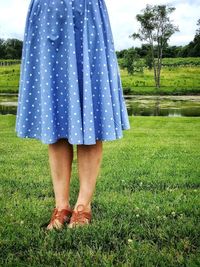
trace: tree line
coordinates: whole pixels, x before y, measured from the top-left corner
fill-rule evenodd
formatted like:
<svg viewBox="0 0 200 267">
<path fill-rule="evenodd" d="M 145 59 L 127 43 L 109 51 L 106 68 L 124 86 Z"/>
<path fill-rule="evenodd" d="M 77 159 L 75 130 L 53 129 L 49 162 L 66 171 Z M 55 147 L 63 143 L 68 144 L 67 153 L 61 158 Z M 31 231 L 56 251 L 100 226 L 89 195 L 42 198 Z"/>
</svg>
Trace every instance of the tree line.
<svg viewBox="0 0 200 267">
<path fill-rule="evenodd" d="M 196 34 L 193 40 L 188 44 L 184 46 L 172 46 L 166 45 L 166 46 L 163 50 L 163 57 L 166 58 L 187 57 L 200 57 L 200 29 L 198 33 L 199 34 Z M 16 39 L 11 38 L 7 39 L 0 38 L 0 59 L 21 59 L 22 51 L 23 41 Z M 148 44 L 142 44 L 141 47 L 130 48 L 121 50 L 116 52 L 118 58 L 124 58 L 125 54 L 131 49 L 132 51 L 132 49 L 142 58 L 148 56 L 149 46 Z M 200 24 L 200 20 L 199 18 L 199 22 Z M 156 51 L 156 46 L 155 49 Z"/>
<path fill-rule="evenodd" d="M 187 57 L 200 57 L 200 33 L 195 35 L 194 40 L 193 40 L 188 44 L 184 46 L 171 46 L 167 45 L 163 50 L 163 57 L 166 58 Z M 23 41 L 16 39 L 11 38 L 7 39 L 0 38 L 0 59 L 16 59 L 20 60 L 21 59 L 22 51 Z M 148 56 L 149 46 L 148 44 L 142 44 L 141 47 L 130 48 L 121 50 L 116 52 L 118 58 L 124 58 L 125 55 L 128 51 L 133 49 L 141 58 Z M 156 46 L 155 49 L 156 51 Z"/>
<path fill-rule="evenodd" d="M 23 42 L 21 40 L 13 38 L 10 38 L 6 39 L 0 38 L 0 59 L 21 59 L 22 54 L 22 50 Z"/>
<path fill-rule="evenodd" d="M 167 44 L 163 47 L 162 57 L 168 58 L 185 57 L 199 57 L 200 55 L 200 18 L 197 23 L 198 28 L 195 35 L 193 40 L 188 44 L 184 46 L 170 46 Z M 0 38 L 0 59 L 21 59 L 23 42 L 22 40 L 11 38 L 6 39 Z M 124 49 L 120 51 L 116 51 L 118 59 L 119 58 L 124 58 L 126 54 L 130 50 L 134 50 L 137 55 L 142 58 L 147 57 L 148 57 L 150 46 L 149 44 L 143 44 L 139 47 Z M 156 53 L 157 48 L 156 45 L 154 49 Z"/>
</svg>

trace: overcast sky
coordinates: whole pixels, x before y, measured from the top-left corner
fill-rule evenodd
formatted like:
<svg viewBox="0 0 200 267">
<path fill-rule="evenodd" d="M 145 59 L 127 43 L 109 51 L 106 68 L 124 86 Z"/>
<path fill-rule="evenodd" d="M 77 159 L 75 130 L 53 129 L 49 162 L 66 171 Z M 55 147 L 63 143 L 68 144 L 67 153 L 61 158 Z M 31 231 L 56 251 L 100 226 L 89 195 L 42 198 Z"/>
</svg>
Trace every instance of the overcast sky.
<svg viewBox="0 0 200 267">
<path fill-rule="evenodd" d="M 114 41 L 116 50 L 119 50 L 134 46 L 135 47 L 141 45 L 140 41 L 131 39 L 127 36 L 137 31 L 139 25 L 136 19 L 136 14 L 141 13 L 141 9 L 145 8 L 146 4 L 169 4 L 175 7 L 176 9 L 171 16 L 173 23 L 179 27 L 180 32 L 176 32 L 171 38 L 169 44 L 172 45 L 183 45 L 193 40 L 197 27 L 196 25 L 197 21 L 200 17 L 200 0 L 168 0 L 170 1 L 162 0 L 141 0 L 136 2 L 136 0 L 105 0 L 108 10 L 112 29 L 114 37 Z M 30 0 L 0 0 L 0 38 L 17 38 L 22 40 L 24 31 L 26 14 Z"/>
</svg>

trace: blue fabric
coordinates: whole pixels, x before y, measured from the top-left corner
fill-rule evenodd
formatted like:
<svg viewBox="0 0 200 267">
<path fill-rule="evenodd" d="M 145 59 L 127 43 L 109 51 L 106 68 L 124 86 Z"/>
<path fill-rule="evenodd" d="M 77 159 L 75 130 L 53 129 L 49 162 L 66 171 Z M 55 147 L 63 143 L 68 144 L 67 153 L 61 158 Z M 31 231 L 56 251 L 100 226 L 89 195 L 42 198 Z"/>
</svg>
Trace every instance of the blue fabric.
<svg viewBox="0 0 200 267">
<path fill-rule="evenodd" d="M 55 143 L 59 138 L 67 138 L 70 144 L 84 144 L 88 145 L 95 144 L 97 140 L 107 141 L 123 138 L 123 130 L 130 129 L 128 114 L 123 93 L 120 75 L 107 8 L 104 0 L 31 0 L 26 19 L 22 56 L 16 125 L 17 137 L 39 139 L 42 143 L 47 144 Z"/>
</svg>

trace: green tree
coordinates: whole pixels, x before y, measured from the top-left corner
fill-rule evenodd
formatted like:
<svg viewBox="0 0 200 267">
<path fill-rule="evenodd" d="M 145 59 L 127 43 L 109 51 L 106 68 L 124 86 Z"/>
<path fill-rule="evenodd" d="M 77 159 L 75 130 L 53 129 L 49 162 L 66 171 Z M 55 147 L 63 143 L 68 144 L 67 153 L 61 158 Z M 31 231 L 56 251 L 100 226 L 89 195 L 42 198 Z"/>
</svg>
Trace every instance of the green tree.
<svg viewBox="0 0 200 267">
<path fill-rule="evenodd" d="M 198 19 L 197 24 L 198 27 L 196 31 L 196 35 L 200 35 L 200 19 Z"/>
<path fill-rule="evenodd" d="M 127 69 L 128 73 L 132 75 L 137 69 L 138 67 L 137 61 L 138 63 L 139 56 L 136 52 L 134 48 L 133 47 L 128 49 L 127 49 L 124 54 L 124 60 L 123 67 L 125 67 Z"/>
<path fill-rule="evenodd" d="M 2 38 L 0 38 L 0 59 L 6 58 L 5 57 L 6 54 L 5 49 L 5 40 Z"/>
<path fill-rule="evenodd" d="M 176 8 L 165 5 L 156 5 L 152 6 L 148 4 L 145 9 L 141 10 L 144 12 L 141 14 L 136 14 L 136 18 L 140 24 L 140 28 L 138 33 L 133 33 L 130 37 L 134 39 L 138 38 L 142 41 L 148 42 L 152 59 L 153 68 L 154 70 L 154 75 L 155 85 L 158 89 L 160 86 L 160 76 L 162 64 L 163 50 L 167 45 L 169 38 L 177 31 L 179 31 L 178 27 L 173 25 L 168 15 L 173 12 Z M 155 53 L 154 48 L 156 48 L 156 52 Z"/>
<path fill-rule="evenodd" d="M 145 57 L 145 62 L 147 67 L 151 70 L 153 67 L 153 62 L 152 57 L 150 52 L 149 51 Z"/>
<path fill-rule="evenodd" d="M 197 22 L 198 29 L 197 27 L 196 33 L 194 37 L 194 40 L 189 43 L 187 47 L 187 56 L 195 57 L 200 56 L 200 18 Z"/>
<path fill-rule="evenodd" d="M 22 50 L 22 46 L 23 42 L 21 40 L 15 39 L 7 39 L 5 42 L 6 59 L 19 59 L 21 58 Z"/>
</svg>

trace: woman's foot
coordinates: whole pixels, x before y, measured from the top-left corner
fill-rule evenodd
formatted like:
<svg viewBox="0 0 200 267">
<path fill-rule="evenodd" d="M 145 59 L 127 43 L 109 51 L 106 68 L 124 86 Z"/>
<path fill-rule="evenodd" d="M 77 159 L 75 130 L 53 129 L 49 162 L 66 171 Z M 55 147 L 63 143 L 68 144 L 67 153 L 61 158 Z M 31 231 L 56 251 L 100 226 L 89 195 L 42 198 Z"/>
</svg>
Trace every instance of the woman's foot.
<svg viewBox="0 0 200 267">
<path fill-rule="evenodd" d="M 87 208 L 82 204 L 78 204 L 76 208 L 73 209 L 72 215 L 70 219 L 70 221 L 68 225 L 68 228 L 71 228 L 79 226 L 87 225 L 91 223 L 92 215 L 91 209 Z"/>
<path fill-rule="evenodd" d="M 70 218 L 72 215 L 73 210 L 69 207 L 68 208 L 62 209 L 54 208 L 50 221 L 46 229 L 48 230 L 57 229 L 61 229 L 64 225 L 65 223 L 69 223 L 70 219 Z"/>
</svg>

